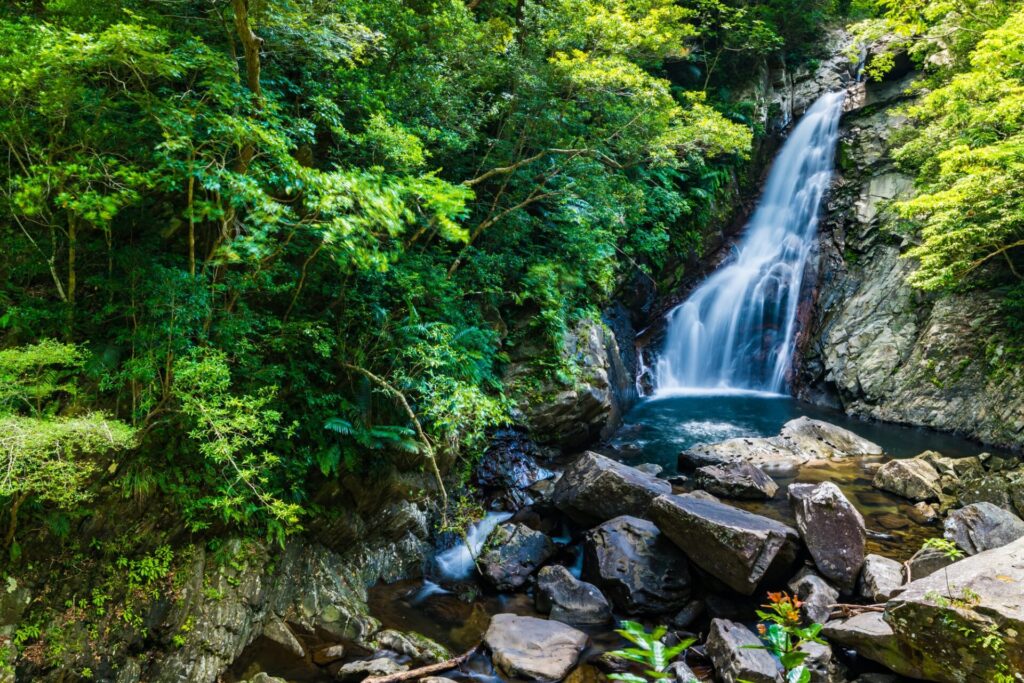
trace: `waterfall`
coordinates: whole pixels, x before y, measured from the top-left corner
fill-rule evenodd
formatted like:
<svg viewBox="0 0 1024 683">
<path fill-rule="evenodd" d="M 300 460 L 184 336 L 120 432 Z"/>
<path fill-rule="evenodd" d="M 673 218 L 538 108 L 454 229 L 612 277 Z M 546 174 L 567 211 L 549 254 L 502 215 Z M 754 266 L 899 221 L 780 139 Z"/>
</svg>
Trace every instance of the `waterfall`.
<svg viewBox="0 0 1024 683">
<path fill-rule="evenodd" d="M 844 92 L 825 94 L 814 103 L 792 131 L 773 164 L 763 194 L 735 254 L 668 315 L 665 344 L 655 369 L 655 395 L 706 391 L 711 392 L 736 390 L 779 393 L 786 389 L 787 374 L 792 360 L 799 295 L 805 267 L 815 248 L 820 200 L 830 184 Z"/>
<path fill-rule="evenodd" d="M 512 517 L 511 513 L 505 512 L 488 512 L 484 518 L 469 529 L 466 535 L 467 542 L 461 542 L 436 557 L 436 565 L 441 578 L 449 580 L 460 580 L 468 578 L 475 569 L 475 560 L 491 532 L 501 523 Z"/>
</svg>

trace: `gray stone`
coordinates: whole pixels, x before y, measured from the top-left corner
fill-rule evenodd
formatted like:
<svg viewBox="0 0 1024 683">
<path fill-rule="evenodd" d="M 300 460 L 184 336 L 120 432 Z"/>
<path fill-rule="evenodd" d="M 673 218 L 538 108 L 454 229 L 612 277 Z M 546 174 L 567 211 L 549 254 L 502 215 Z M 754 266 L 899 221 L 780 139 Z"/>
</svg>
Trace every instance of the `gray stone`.
<svg viewBox="0 0 1024 683">
<path fill-rule="evenodd" d="M 881 467 L 875 475 L 873 482 L 875 487 L 915 501 L 925 501 L 938 499 L 941 493 L 940 479 L 937 470 L 924 460 L 914 458 L 902 460 L 892 460 Z"/>
<path fill-rule="evenodd" d="M 950 513 L 944 524 L 944 535 L 946 539 L 954 542 L 969 555 L 973 555 L 1008 544 L 1024 536 L 1024 520 L 1005 510 L 990 503 L 982 502 L 972 504 Z"/>
<path fill-rule="evenodd" d="M 890 599 L 900 591 L 904 584 L 903 567 L 899 562 L 879 555 L 873 554 L 866 556 L 860 580 L 859 592 L 865 599 L 877 602 L 883 602 Z"/>
<path fill-rule="evenodd" d="M 665 535 L 681 549 L 692 562 L 733 589 L 745 595 L 752 595 L 765 578 L 784 578 L 795 560 L 799 541 L 797 530 L 768 518 L 723 504 L 686 495 L 657 497 L 650 511 L 651 517 Z"/>
<path fill-rule="evenodd" d="M 354 661 L 344 664 L 337 671 L 335 676 L 339 681 L 354 683 L 372 676 L 385 676 L 409 670 L 408 666 L 397 662 L 387 657 L 377 657 L 371 659 Z"/>
<path fill-rule="evenodd" d="M 706 644 L 706 651 L 714 666 L 717 678 L 724 683 L 737 683 L 742 681 L 752 683 L 781 683 L 783 679 L 774 658 L 765 649 L 755 649 L 763 645 L 755 635 L 743 625 L 723 619 L 714 619 L 711 623 Z"/>
<path fill-rule="evenodd" d="M 839 597 L 839 591 L 808 567 L 804 567 L 787 585 L 789 589 L 803 602 L 802 612 L 805 623 L 825 623 L 829 618 L 832 610 L 831 605 L 838 603 Z"/>
<path fill-rule="evenodd" d="M 387 629 L 376 634 L 375 639 L 377 647 L 406 656 L 421 664 L 432 664 L 450 659 L 453 655 L 446 647 L 427 637 L 413 631 L 403 632 L 391 629 Z"/>
<path fill-rule="evenodd" d="M 285 679 L 267 674 L 266 672 L 260 672 L 249 679 L 249 683 L 288 683 Z"/>
<path fill-rule="evenodd" d="M 497 590 L 511 590 L 521 587 L 533 572 L 556 552 L 555 544 L 545 535 L 522 524 L 499 524 L 489 536 L 479 559 L 482 574 Z"/>
<path fill-rule="evenodd" d="M 704 602 L 698 599 L 692 599 L 670 620 L 670 624 L 675 628 L 682 629 L 689 629 L 700 617 L 704 611 Z"/>
<path fill-rule="evenodd" d="M 419 679 L 419 683 L 456 683 L 454 679 L 449 678 L 440 676 L 428 676 L 423 678 Z"/>
<path fill-rule="evenodd" d="M 571 624 L 605 624 L 611 620 L 611 611 L 608 601 L 596 586 L 576 579 L 566 568 L 560 565 L 551 565 L 544 568 L 538 573 L 536 599 L 538 611 L 549 614 L 551 619 Z"/>
<path fill-rule="evenodd" d="M 840 672 L 838 664 L 835 660 L 831 646 L 827 644 L 811 642 L 805 642 L 798 648 L 808 654 L 803 664 L 810 673 L 810 683 L 845 683 L 846 679 Z"/>
<path fill-rule="evenodd" d="M 608 521 L 587 532 L 584 543 L 583 576 L 601 589 L 617 608 L 628 614 L 657 614 L 680 610 L 690 599 L 690 576 L 686 556 L 667 539 L 652 522 L 634 517 L 623 516 Z"/>
<path fill-rule="evenodd" d="M 671 493 L 671 485 L 667 482 L 596 453 L 586 452 L 570 465 L 556 484 L 552 497 L 554 504 L 564 513 L 581 524 L 599 523 L 623 515 L 644 516 L 652 500 L 659 495 Z"/>
<path fill-rule="evenodd" d="M 1024 537 L 1009 544 L 957 561 L 941 571 L 914 581 L 899 595 L 886 604 L 885 620 L 892 630 L 895 641 L 908 650 L 908 659 L 915 662 L 922 672 L 919 678 L 946 683 L 992 680 L 1002 658 L 1010 674 L 1024 674 Z M 1000 648 L 980 646 L 979 637 L 987 631 L 1002 641 Z"/>
<path fill-rule="evenodd" d="M 938 518 L 938 513 L 932 505 L 922 501 L 917 503 L 908 510 L 907 515 L 915 522 L 919 524 L 926 525 L 932 524 L 936 522 Z"/>
<path fill-rule="evenodd" d="M 264 626 L 263 632 L 263 636 L 280 645 L 291 654 L 298 658 L 304 658 L 306 653 L 302 645 L 288 626 L 282 620 L 273 615 Z"/>
<path fill-rule="evenodd" d="M 746 462 L 730 462 L 717 465 L 709 465 L 696 469 L 695 480 L 698 486 L 713 494 L 728 498 L 751 499 L 771 499 L 778 490 L 778 486 L 772 478 L 759 468 Z"/>
<path fill-rule="evenodd" d="M 656 477 L 662 473 L 664 468 L 660 465 L 653 463 L 644 463 L 633 466 L 634 468 L 647 475 Z"/>
<path fill-rule="evenodd" d="M 863 517 L 834 483 L 825 482 L 816 486 L 808 484 L 791 484 L 788 489 L 790 501 L 794 511 L 797 528 L 821 574 L 847 593 L 853 592 L 864 561 L 866 545 L 866 529 Z"/>
<path fill-rule="evenodd" d="M 560 622 L 510 614 L 498 614 L 493 617 L 484 637 L 484 643 L 491 651 L 494 664 L 504 676 L 547 681 L 563 680 L 576 664 L 583 649 L 589 640 L 586 634 Z"/>
<path fill-rule="evenodd" d="M 673 683 L 700 683 L 700 680 L 691 668 L 685 663 L 681 661 L 677 661 L 668 666 L 668 671 L 673 677 Z"/>
<path fill-rule="evenodd" d="M 954 559 L 949 557 L 946 553 L 938 549 L 932 548 L 922 548 L 913 555 L 908 562 L 909 578 L 912 581 L 922 578 L 948 566 L 954 562 Z"/>
<path fill-rule="evenodd" d="M 895 638 L 893 630 L 883 618 L 883 614 L 878 612 L 864 612 L 847 619 L 830 621 L 826 624 L 822 632 L 829 641 L 854 650 L 861 656 L 876 662 L 899 674 L 912 678 L 929 680 L 924 676 L 924 672 L 916 665 L 912 650 Z"/>
<path fill-rule="evenodd" d="M 333 644 L 314 651 L 312 657 L 314 663 L 323 666 L 339 661 L 345 657 L 345 649 L 343 644 Z"/>
</svg>

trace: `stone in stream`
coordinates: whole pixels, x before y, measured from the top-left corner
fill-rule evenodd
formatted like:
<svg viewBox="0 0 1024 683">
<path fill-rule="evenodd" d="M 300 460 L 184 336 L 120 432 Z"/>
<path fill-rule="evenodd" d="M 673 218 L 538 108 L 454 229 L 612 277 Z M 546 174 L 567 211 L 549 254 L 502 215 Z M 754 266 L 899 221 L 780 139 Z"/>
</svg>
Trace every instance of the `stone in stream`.
<svg viewBox="0 0 1024 683">
<path fill-rule="evenodd" d="M 409 666 L 397 662 L 390 658 L 381 656 L 375 658 L 350 662 L 340 667 L 335 674 L 336 679 L 345 683 L 355 683 L 369 677 L 385 676 L 409 670 Z"/>
<path fill-rule="evenodd" d="M 593 452 L 586 452 L 570 465 L 556 484 L 552 496 L 552 501 L 557 508 L 578 523 L 590 525 L 603 522 L 622 515 L 644 516 L 652 500 L 659 495 L 671 493 L 671 486 L 668 482 Z"/>
<path fill-rule="evenodd" d="M 782 683 L 783 679 L 774 658 L 765 649 L 760 649 L 763 645 L 754 633 L 739 623 L 721 619 L 714 619 L 711 623 L 705 649 L 714 666 L 717 680 L 723 683 L 737 683 L 741 681 L 752 683 Z"/>
<path fill-rule="evenodd" d="M 933 506 L 923 501 L 917 503 L 907 511 L 907 515 L 915 522 L 922 525 L 929 525 L 935 523 L 938 518 L 938 514 Z"/>
<path fill-rule="evenodd" d="M 728 498 L 751 499 L 771 499 L 778 490 L 778 486 L 772 478 L 759 468 L 746 462 L 732 462 L 706 466 L 696 469 L 695 480 L 698 486 L 713 494 Z"/>
<path fill-rule="evenodd" d="M 450 659 L 453 655 L 447 648 L 431 639 L 413 631 L 404 632 L 391 629 L 386 629 L 376 634 L 375 639 L 377 647 L 407 656 L 421 664 L 432 664 Z"/>
<path fill-rule="evenodd" d="M 1024 674 L 1024 537 L 1009 544 L 960 560 L 937 572 L 912 582 L 902 593 L 886 604 L 884 619 L 891 628 L 895 641 L 908 651 L 908 660 L 916 663 L 923 679 L 947 683 L 966 681 L 993 681 L 1002 661 L 1010 674 Z M 898 673 L 904 673 L 897 668 L 889 667 Z"/>
<path fill-rule="evenodd" d="M 816 485 L 809 484 L 791 484 L 788 488 L 789 499 L 795 515 L 797 528 L 822 575 L 833 582 L 844 592 L 851 593 L 854 589 L 865 559 L 866 545 L 866 529 L 864 519 L 836 485 L 829 481 Z"/>
<path fill-rule="evenodd" d="M 786 577 L 798 553 L 799 536 L 796 530 L 780 522 L 721 503 L 701 499 L 686 495 L 670 495 L 657 498 L 651 506 L 650 515 L 661 531 L 689 557 L 690 561 L 734 590 L 745 595 L 752 595 L 763 579 L 782 579 Z"/>
<path fill-rule="evenodd" d="M 551 619 L 570 624 L 605 624 L 611 620 L 611 611 L 607 599 L 594 585 L 576 579 L 563 565 L 552 565 L 543 568 L 538 574 L 537 581 L 536 604 L 538 611 L 549 614 Z"/>
<path fill-rule="evenodd" d="M 801 609 L 805 623 L 824 623 L 829 619 L 831 612 L 831 606 L 839 601 L 839 591 L 818 575 L 809 567 L 805 567 L 787 583 L 787 587 L 804 603 Z"/>
<path fill-rule="evenodd" d="M 559 681 L 566 677 L 576 664 L 581 652 L 589 641 L 586 634 L 561 622 L 511 614 L 498 614 L 493 617 L 484 637 L 484 643 L 491 651 L 494 664 L 505 677 L 547 681 Z"/>
<path fill-rule="evenodd" d="M 850 431 L 828 423 L 803 417 L 788 421 L 777 436 L 765 438 L 736 438 L 713 444 L 700 444 L 682 452 L 679 461 L 680 470 L 731 462 L 745 461 L 774 474 L 792 474 L 803 465 L 812 460 L 840 458 L 856 455 L 880 455 L 883 451 L 878 445 L 860 437 Z"/>
<path fill-rule="evenodd" d="M 883 602 L 889 600 L 900 591 L 904 584 L 903 567 L 899 562 L 879 555 L 871 554 L 866 557 L 859 583 L 859 593 L 863 598 L 876 602 Z"/>
<path fill-rule="evenodd" d="M 688 603 L 691 591 L 687 557 L 667 539 L 652 522 L 629 516 L 621 516 L 606 522 L 587 532 L 584 542 L 583 577 L 595 584 L 603 591 L 617 608 L 628 614 L 657 614 L 676 611 Z"/>
<path fill-rule="evenodd" d="M 925 501 L 938 499 L 941 493 L 940 476 L 933 466 L 923 459 L 914 458 L 910 459 L 893 460 L 885 464 L 877 471 L 873 480 L 873 486 L 905 498 L 916 501 Z"/>
<path fill-rule="evenodd" d="M 535 570 L 555 553 L 556 549 L 551 539 L 545 535 L 522 524 L 499 524 L 489 536 L 479 559 L 482 574 L 497 590 L 511 590 L 521 587 Z"/>
<path fill-rule="evenodd" d="M 969 555 L 974 555 L 984 551 L 1000 547 L 1012 542 L 1024 536 L 1024 521 L 1012 513 L 986 502 L 972 504 L 950 513 L 944 524 L 944 537 L 948 540 L 954 542 Z"/>
<path fill-rule="evenodd" d="M 340 660 L 344 658 L 345 654 L 345 648 L 343 644 L 335 644 L 322 647 L 314 651 L 312 657 L 314 663 L 321 666 L 325 666 Z"/>
<path fill-rule="evenodd" d="M 929 575 L 952 564 L 955 560 L 941 550 L 934 548 L 922 548 L 913 555 L 908 562 L 909 580 L 913 581 Z"/>
<path fill-rule="evenodd" d="M 894 637 L 894 631 L 879 612 L 864 612 L 847 619 L 835 620 L 826 623 L 822 632 L 825 638 L 835 645 L 838 644 L 855 651 L 861 656 L 878 663 L 901 675 L 916 679 L 935 680 L 926 678 L 922 670 L 916 666 L 912 651 Z"/>
</svg>

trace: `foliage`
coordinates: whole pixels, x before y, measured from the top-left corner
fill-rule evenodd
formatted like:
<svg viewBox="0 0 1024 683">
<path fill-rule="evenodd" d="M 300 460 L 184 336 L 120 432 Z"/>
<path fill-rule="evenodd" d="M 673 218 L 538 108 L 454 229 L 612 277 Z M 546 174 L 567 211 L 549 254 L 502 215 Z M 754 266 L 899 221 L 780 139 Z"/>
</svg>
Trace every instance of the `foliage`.
<svg viewBox="0 0 1024 683">
<path fill-rule="evenodd" d="M 808 683 L 811 679 L 811 672 L 803 663 L 809 653 L 800 648 L 805 643 L 825 643 L 819 636 L 823 625 L 816 623 L 801 627 L 800 599 L 783 592 L 768 594 L 769 602 L 763 605 L 764 610 L 757 610 L 757 615 L 764 623 L 758 624 L 758 631 L 766 645 L 760 646 L 751 646 L 766 650 L 778 658 L 783 667 L 787 683 Z"/>
<path fill-rule="evenodd" d="M 636 646 L 607 652 L 611 656 L 643 665 L 643 676 L 632 673 L 617 673 L 608 675 L 610 679 L 635 683 L 646 683 L 651 680 L 655 681 L 673 678 L 673 674 L 667 670 L 672 662 L 686 651 L 697 640 L 693 638 L 684 639 L 673 645 L 669 646 L 663 643 L 667 630 L 663 625 L 648 632 L 641 623 L 623 620 L 616 632 Z"/>
</svg>

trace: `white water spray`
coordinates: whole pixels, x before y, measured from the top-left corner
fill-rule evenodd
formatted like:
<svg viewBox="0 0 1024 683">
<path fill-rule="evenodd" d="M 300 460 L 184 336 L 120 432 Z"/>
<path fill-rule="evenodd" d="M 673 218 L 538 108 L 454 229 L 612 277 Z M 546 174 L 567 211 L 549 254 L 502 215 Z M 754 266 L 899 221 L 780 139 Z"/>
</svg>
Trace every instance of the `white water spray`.
<svg viewBox="0 0 1024 683">
<path fill-rule="evenodd" d="M 773 165 L 761 199 L 733 258 L 708 278 L 686 300 L 669 313 L 665 346 L 655 368 L 655 395 L 732 390 L 780 393 L 785 389 L 792 358 L 800 290 L 808 258 L 814 253 L 820 203 L 831 181 L 839 119 L 843 110 L 844 92 L 824 94 L 810 108 L 791 133 Z"/>
<path fill-rule="evenodd" d="M 436 565 L 441 578 L 454 581 L 466 579 L 471 575 L 475 567 L 475 559 L 479 554 L 487 538 L 497 525 L 509 519 L 512 515 L 507 512 L 488 512 L 484 518 L 469 529 L 466 535 L 466 542 L 462 542 L 440 554 L 436 558 Z"/>
</svg>

